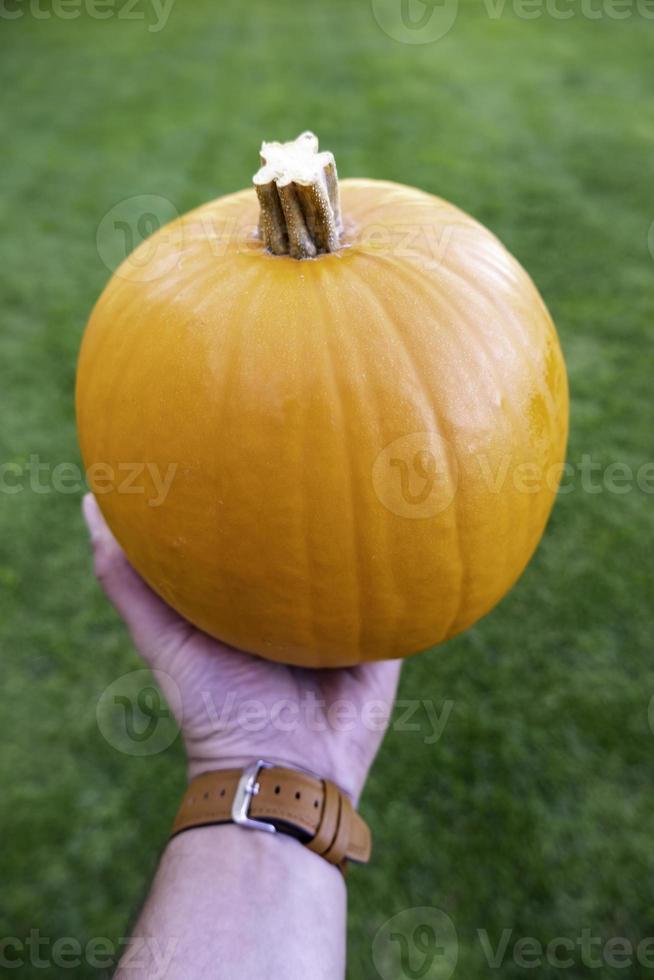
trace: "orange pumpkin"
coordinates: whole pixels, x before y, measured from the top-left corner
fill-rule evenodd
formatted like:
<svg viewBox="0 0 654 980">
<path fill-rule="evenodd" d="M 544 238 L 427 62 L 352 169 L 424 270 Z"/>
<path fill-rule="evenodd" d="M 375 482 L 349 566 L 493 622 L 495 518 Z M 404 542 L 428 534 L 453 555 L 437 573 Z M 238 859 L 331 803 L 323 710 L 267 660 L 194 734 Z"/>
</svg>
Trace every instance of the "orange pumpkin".
<svg viewBox="0 0 654 980">
<path fill-rule="evenodd" d="M 568 402 L 565 366 L 552 320 L 530 277 L 490 232 L 451 204 L 414 188 L 367 179 L 337 181 L 332 155 L 317 153 L 316 138 L 306 133 L 293 144 L 265 144 L 255 187 L 208 203 L 157 232 L 119 267 L 97 303 L 85 333 L 79 363 L 77 394 L 79 437 L 88 476 L 104 515 L 135 568 L 169 604 L 210 635 L 267 658 L 307 666 L 338 666 L 410 654 L 442 642 L 474 623 L 498 602 L 521 574 L 542 535 L 556 492 L 567 436 Z"/>
</svg>

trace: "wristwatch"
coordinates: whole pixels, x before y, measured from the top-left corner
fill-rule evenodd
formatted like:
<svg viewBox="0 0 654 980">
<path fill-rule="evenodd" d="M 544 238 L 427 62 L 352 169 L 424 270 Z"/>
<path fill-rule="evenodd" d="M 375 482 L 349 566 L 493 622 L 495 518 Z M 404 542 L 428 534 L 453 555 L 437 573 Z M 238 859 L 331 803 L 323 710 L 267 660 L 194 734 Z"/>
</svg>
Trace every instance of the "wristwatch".
<svg viewBox="0 0 654 980">
<path fill-rule="evenodd" d="M 194 827 L 216 824 L 233 823 L 246 829 L 290 835 L 330 863 L 344 868 L 347 861 L 366 863 L 370 858 L 371 838 L 368 826 L 354 809 L 348 796 L 333 783 L 301 771 L 282 767 L 260 758 L 244 768 L 206 772 L 194 778 L 187 788 L 174 822 L 171 837 Z"/>
</svg>

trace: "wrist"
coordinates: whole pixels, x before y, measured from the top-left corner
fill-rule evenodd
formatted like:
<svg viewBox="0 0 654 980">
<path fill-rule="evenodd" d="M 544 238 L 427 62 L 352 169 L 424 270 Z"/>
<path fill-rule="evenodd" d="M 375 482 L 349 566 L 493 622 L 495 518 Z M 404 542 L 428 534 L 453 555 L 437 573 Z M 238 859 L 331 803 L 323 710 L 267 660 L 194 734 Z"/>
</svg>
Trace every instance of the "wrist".
<svg viewBox="0 0 654 980">
<path fill-rule="evenodd" d="M 304 882 L 309 894 L 329 882 L 329 888 L 337 892 L 345 889 L 345 879 L 336 866 L 329 864 L 288 835 L 250 831 L 233 824 L 221 824 L 196 827 L 174 836 L 168 843 L 166 851 L 172 859 L 194 864 L 198 870 L 220 867 L 221 877 L 257 882 L 263 873 L 263 880 L 272 882 L 274 888 L 282 888 Z M 257 902 L 267 897 L 257 890 Z"/>
<path fill-rule="evenodd" d="M 234 824 L 249 834 L 288 835 L 329 863 L 344 870 L 347 862 L 365 863 L 370 859 L 371 841 L 369 828 L 356 811 L 347 795 L 331 782 L 298 769 L 279 765 L 267 760 L 257 760 L 244 767 L 221 769 L 203 773 L 192 780 L 183 797 L 172 827 L 172 836 L 203 826 Z"/>
</svg>

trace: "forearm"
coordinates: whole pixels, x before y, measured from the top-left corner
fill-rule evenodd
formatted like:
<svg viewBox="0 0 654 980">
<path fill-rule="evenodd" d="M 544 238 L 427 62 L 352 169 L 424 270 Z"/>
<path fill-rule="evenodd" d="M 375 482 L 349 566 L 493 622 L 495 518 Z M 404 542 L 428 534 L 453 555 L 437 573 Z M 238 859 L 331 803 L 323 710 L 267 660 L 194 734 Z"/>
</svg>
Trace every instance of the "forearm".
<svg viewBox="0 0 654 980">
<path fill-rule="evenodd" d="M 286 980 L 341 980 L 345 972 L 346 888 L 340 871 L 286 835 L 244 830 L 232 825 L 200 827 L 178 835 L 168 844 L 129 947 L 115 975 L 120 980 L 215 980 L 256 977 L 282 978 Z"/>
</svg>

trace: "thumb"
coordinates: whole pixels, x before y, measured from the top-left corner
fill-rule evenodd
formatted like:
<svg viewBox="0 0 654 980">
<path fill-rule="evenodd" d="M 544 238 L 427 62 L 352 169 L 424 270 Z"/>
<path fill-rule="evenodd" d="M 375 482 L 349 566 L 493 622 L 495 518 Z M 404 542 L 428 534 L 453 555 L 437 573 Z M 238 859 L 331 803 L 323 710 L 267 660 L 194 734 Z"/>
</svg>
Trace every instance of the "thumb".
<svg viewBox="0 0 654 980">
<path fill-rule="evenodd" d="M 123 551 L 105 522 L 94 496 L 89 492 L 83 499 L 82 505 L 83 515 L 89 531 L 93 551 L 95 575 L 107 596 L 128 627 L 138 650 L 151 667 L 166 669 L 165 664 L 193 632 L 193 628 L 152 591 L 129 563 Z"/>
</svg>

